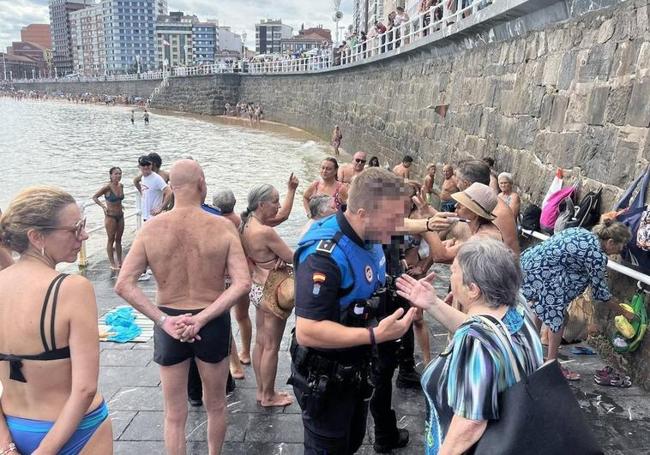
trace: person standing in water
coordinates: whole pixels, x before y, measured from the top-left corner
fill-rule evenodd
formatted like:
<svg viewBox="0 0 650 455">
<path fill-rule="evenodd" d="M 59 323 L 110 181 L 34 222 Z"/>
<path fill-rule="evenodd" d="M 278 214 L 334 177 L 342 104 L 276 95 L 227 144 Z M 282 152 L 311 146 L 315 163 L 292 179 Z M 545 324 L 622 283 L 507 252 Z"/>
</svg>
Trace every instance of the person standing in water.
<svg viewBox="0 0 650 455">
<path fill-rule="evenodd" d="M 121 267 L 122 259 L 122 248 L 121 241 L 124 230 L 124 216 L 122 202 L 124 198 L 124 191 L 123 186 L 120 182 L 122 177 L 122 170 L 118 167 L 112 167 L 109 171 L 110 181 L 94 194 L 93 201 L 103 209 L 105 216 L 105 226 L 107 234 L 107 247 L 106 249 L 110 264 L 112 270 L 116 271 Z M 106 203 L 102 203 L 99 199 L 103 195 Z"/>
<path fill-rule="evenodd" d="M 144 117 L 143 115 L 145 125 L 148 125 L 149 123 L 149 114 L 145 107 L 144 113 Z"/>
<path fill-rule="evenodd" d="M 132 110 L 131 113 L 131 123 L 134 124 L 135 122 L 135 110 Z"/>
<path fill-rule="evenodd" d="M 333 131 L 332 136 L 332 145 L 336 156 L 339 156 L 339 147 L 340 147 L 343 136 L 341 132 L 340 127 L 336 125 Z"/>
</svg>

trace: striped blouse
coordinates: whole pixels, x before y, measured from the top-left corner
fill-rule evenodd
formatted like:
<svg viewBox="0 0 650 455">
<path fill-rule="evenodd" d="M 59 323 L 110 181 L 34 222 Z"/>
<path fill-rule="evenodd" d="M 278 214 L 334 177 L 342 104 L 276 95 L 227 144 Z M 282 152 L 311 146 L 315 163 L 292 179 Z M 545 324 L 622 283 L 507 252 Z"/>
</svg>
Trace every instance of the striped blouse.
<svg viewBox="0 0 650 455">
<path fill-rule="evenodd" d="M 473 317 L 459 327 L 447 349 L 427 367 L 422 377 L 422 383 L 427 399 L 427 418 L 425 432 L 425 454 L 437 455 L 454 414 L 472 420 L 499 420 L 499 409 L 498 394 L 517 382 L 512 367 L 507 359 L 507 351 L 502 342 L 478 317 Z M 542 346 L 535 327 L 531 320 L 524 315 L 525 310 L 520 306 L 516 308 L 510 308 L 502 320 L 510 333 L 513 344 L 513 351 L 529 375 L 543 364 Z"/>
</svg>

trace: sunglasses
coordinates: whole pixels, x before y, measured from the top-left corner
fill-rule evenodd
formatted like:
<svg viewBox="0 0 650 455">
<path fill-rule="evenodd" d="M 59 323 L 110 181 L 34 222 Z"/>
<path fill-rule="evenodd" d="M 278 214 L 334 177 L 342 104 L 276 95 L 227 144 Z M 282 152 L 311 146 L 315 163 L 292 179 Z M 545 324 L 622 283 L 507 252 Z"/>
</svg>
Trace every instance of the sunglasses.
<svg viewBox="0 0 650 455">
<path fill-rule="evenodd" d="M 362 159 L 355 159 L 355 162 L 360 163 L 361 163 L 365 164 L 366 162 L 366 160 Z"/>
<path fill-rule="evenodd" d="M 72 226 L 42 226 L 41 228 L 45 229 L 54 230 L 62 230 L 74 233 L 75 237 L 79 240 L 81 240 L 82 233 L 86 226 L 86 218 L 83 218 L 76 223 Z"/>
</svg>

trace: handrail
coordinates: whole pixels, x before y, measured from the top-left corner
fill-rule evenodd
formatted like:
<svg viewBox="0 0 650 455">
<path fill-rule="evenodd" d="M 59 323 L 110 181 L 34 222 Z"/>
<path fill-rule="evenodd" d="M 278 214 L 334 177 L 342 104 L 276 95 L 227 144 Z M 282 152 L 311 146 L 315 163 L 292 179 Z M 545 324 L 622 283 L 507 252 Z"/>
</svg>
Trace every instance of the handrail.
<svg viewBox="0 0 650 455">
<path fill-rule="evenodd" d="M 152 71 L 136 74 L 93 76 L 82 76 L 57 78 L 27 79 L 13 81 L 14 83 L 29 82 L 83 82 L 149 80 L 158 80 L 167 77 L 188 77 L 227 73 L 254 74 L 275 74 L 316 73 L 336 67 L 344 67 L 365 61 L 385 53 L 393 52 L 398 53 L 400 47 L 422 41 L 427 37 L 438 33 L 440 37 L 452 35 L 457 32 L 464 21 L 494 4 L 498 0 L 469 0 L 466 5 L 462 6 L 466 0 L 458 0 L 451 2 L 441 0 L 437 4 L 383 33 L 372 36 L 363 41 L 337 52 L 332 47 L 320 49 L 318 55 L 300 58 L 285 57 L 278 59 L 265 61 L 241 60 L 193 66 L 179 66 L 160 71 Z"/>
<path fill-rule="evenodd" d="M 136 208 L 133 213 L 125 214 L 124 219 L 136 217 L 136 230 L 140 229 L 142 225 L 141 194 L 138 190 L 132 190 L 124 193 L 126 195 L 135 195 L 136 203 Z M 88 257 L 86 251 L 86 243 L 84 240 L 81 247 L 78 258 L 78 265 L 80 269 L 82 269 L 88 266 Z M 80 205 L 82 211 L 96 204 L 92 199 L 81 204 Z M 101 224 L 91 229 L 85 231 L 88 235 L 92 234 L 101 230 L 105 227 Z"/>
<path fill-rule="evenodd" d="M 650 276 L 647 275 L 625 266 L 610 259 L 608 259 L 607 267 L 617 272 L 627 276 L 645 284 L 650 286 Z M 530 230 L 522 229 L 522 233 L 535 238 L 539 239 L 543 241 L 551 237 L 539 232 Z"/>
</svg>

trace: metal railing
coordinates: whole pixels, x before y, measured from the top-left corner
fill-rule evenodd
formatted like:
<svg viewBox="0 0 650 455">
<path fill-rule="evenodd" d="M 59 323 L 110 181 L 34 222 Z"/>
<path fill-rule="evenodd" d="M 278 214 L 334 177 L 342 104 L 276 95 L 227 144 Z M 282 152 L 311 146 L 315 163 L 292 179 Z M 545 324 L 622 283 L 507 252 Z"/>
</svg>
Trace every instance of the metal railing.
<svg viewBox="0 0 650 455">
<path fill-rule="evenodd" d="M 135 217 L 136 219 L 136 231 L 140 229 L 142 225 L 141 198 L 140 192 L 136 190 L 131 190 L 133 191 L 125 192 L 125 196 L 130 195 L 135 195 L 136 203 L 136 208 L 134 212 L 124 214 L 124 220 Z M 86 243 L 85 240 L 82 244 L 77 263 L 79 268 L 82 269 L 88 266 L 88 258 L 86 248 Z M 102 223 L 90 229 L 86 230 L 86 232 L 89 236 L 96 232 L 104 230 L 105 228 Z M 96 205 L 96 204 L 93 200 L 79 204 L 83 212 L 88 207 Z"/>
<path fill-rule="evenodd" d="M 456 33 L 462 24 L 470 18 L 475 18 L 477 13 L 493 5 L 496 0 L 438 0 L 437 4 L 383 33 L 369 37 L 365 40 L 339 50 L 331 48 L 321 49 L 318 55 L 301 58 L 294 58 L 286 56 L 280 58 L 260 56 L 261 60 L 242 60 L 194 66 L 181 66 L 161 71 L 153 71 L 137 74 L 93 76 L 84 76 L 17 80 L 12 82 L 84 82 L 150 80 L 160 80 L 166 76 L 175 77 L 187 77 L 229 73 L 252 74 L 281 74 L 314 73 L 360 63 L 383 54 L 390 55 L 399 53 L 403 47 L 413 45 L 426 39 L 442 38 Z M 480 18 L 476 18 L 473 22 L 480 22 Z"/>
<path fill-rule="evenodd" d="M 649 276 L 638 271 L 625 266 L 610 259 L 608 259 L 607 267 L 617 272 L 627 276 L 644 284 L 650 285 L 650 276 Z M 535 231 L 522 229 L 522 233 L 528 236 L 530 236 L 543 241 L 551 237 L 545 234 Z"/>
</svg>

